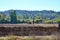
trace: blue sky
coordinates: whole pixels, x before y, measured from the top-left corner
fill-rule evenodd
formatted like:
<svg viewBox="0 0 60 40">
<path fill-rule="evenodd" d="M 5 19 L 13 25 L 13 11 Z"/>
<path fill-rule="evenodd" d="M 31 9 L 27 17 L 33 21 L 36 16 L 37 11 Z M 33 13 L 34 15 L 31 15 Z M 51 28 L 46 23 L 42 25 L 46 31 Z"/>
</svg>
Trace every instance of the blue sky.
<svg viewBox="0 0 60 40">
<path fill-rule="evenodd" d="M 60 11 L 60 0 L 0 0 L 0 11 L 3 11 L 12 9 L 17 10 L 15 9 L 20 10 L 49 10 Z"/>
</svg>

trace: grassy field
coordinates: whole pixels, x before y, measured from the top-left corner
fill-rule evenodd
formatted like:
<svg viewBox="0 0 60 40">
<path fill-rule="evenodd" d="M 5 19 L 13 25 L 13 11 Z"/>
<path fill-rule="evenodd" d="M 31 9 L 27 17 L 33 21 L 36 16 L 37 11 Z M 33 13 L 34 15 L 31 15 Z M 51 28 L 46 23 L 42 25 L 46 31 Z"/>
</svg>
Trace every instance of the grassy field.
<svg viewBox="0 0 60 40">
<path fill-rule="evenodd" d="M 39 26 L 46 27 L 55 27 L 53 26 L 58 27 L 58 24 L 46 24 L 40 23 L 42 24 L 0 24 L 0 27 L 23 27 L 21 26 L 30 27 L 28 26 L 36 27 L 34 26 L 39 27 Z"/>
<path fill-rule="evenodd" d="M 54 35 L 50 35 L 49 37 L 47 34 L 46 36 L 11 36 L 11 35 L 7 36 L 4 37 L 2 36 L 2 37 L 0 37 L 0 40 L 60 40 L 60 34 L 59 35 L 56 35 L 54 36 Z M 24 24 L 23 26 L 27 26 L 28 27 L 28 26 L 36 26 L 39 27 L 39 26 L 43 26 L 43 27 L 50 27 L 50 26 L 52 27 L 55 26 L 58 27 L 58 24 L 54 24 L 52 25 L 52 24 L 37 24 L 37 25 L 35 24 L 34 25 L 29 24 L 28 26 L 27 26 L 27 24 Z M 14 27 L 14 26 L 17 26 L 17 24 L 16 25 L 14 24 L 14 25 L 11 24 L 9 25 L 7 23 L 6 25 L 4 24 L 2 26 L 4 26 L 4 27 L 7 26 L 7 27 L 9 26 L 12 27 L 13 26 Z M 22 24 L 18 24 L 18 26 L 22 26 Z M 0 24 L 1 25 L 1 24 Z M 53 31 L 53 30 L 52 31 Z"/>
<path fill-rule="evenodd" d="M 0 40 L 60 40 L 60 36 L 55 36 L 51 35 L 53 36 L 10 36 L 6 37 L 8 36 L 4 37 L 0 37 Z"/>
</svg>

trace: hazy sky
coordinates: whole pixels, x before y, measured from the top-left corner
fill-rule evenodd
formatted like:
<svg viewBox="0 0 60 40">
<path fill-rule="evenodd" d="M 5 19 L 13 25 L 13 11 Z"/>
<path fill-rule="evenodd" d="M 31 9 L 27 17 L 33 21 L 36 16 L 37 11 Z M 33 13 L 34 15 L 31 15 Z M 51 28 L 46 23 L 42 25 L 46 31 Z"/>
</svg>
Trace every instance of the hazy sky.
<svg viewBox="0 0 60 40">
<path fill-rule="evenodd" d="M 3 11 L 12 9 L 16 10 L 14 9 L 21 10 L 49 10 L 60 11 L 60 0 L 0 0 L 0 11 Z"/>
</svg>

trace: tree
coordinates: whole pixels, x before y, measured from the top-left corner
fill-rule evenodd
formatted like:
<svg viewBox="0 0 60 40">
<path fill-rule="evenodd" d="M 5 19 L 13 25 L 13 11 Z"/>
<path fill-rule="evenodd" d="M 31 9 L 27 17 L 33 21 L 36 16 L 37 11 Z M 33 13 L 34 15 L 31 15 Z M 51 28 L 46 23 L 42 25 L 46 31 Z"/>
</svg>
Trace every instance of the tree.
<svg viewBox="0 0 60 40">
<path fill-rule="evenodd" d="M 36 15 L 34 19 L 35 23 L 42 23 L 43 20 L 42 19 L 39 15 Z"/>
<path fill-rule="evenodd" d="M 0 14 L 0 22 L 2 19 L 2 14 Z"/>
<path fill-rule="evenodd" d="M 6 16 L 5 19 L 5 23 L 10 23 L 11 19 L 10 21 L 10 16 Z"/>
<path fill-rule="evenodd" d="M 27 23 L 27 21 L 29 18 L 28 14 L 26 13 L 24 13 L 23 16 L 23 23 Z"/>
<path fill-rule="evenodd" d="M 23 15 L 23 19 L 29 19 L 29 17 L 27 13 L 24 13 Z"/>
<path fill-rule="evenodd" d="M 0 23 L 5 23 L 5 19 L 6 15 L 5 14 L 1 12 L 0 17 Z"/>
<path fill-rule="evenodd" d="M 12 10 L 14 11 L 10 12 L 11 23 L 17 23 L 17 21 L 16 10 Z"/>
<path fill-rule="evenodd" d="M 49 24 L 53 23 L 53 20 L 45 20 L 44 23 L 49 23 Z"/>
</svg>

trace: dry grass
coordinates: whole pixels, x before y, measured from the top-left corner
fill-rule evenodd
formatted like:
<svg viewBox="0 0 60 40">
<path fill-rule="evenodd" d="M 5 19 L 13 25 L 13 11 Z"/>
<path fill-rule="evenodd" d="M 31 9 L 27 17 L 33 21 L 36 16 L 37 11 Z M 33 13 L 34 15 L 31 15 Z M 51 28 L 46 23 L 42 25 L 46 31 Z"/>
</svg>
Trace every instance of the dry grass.
<svg viewBox="0 0 60 40">
<path fill-rule="evenodd" d="M 29 36 L 31 37 L 25 36 L 11 36 L 7 37 L 0 37 L 0 40 L 60 40 L 60 36 Z"/>
<path fill-rule="evenodd" d="M 34 27 L 32 26 L 40 27 L 38 26 L 47 27 L 55 27 L 53 26 L 58 27 L 58 24 L 45 24 L 41 23 L 43 24 L 33 24 L 35 25 L 31 24 L 0 24 L 0 27 L 23 27 L 21 26 L 27 27 L 31 26 Z"/>
</svg>

